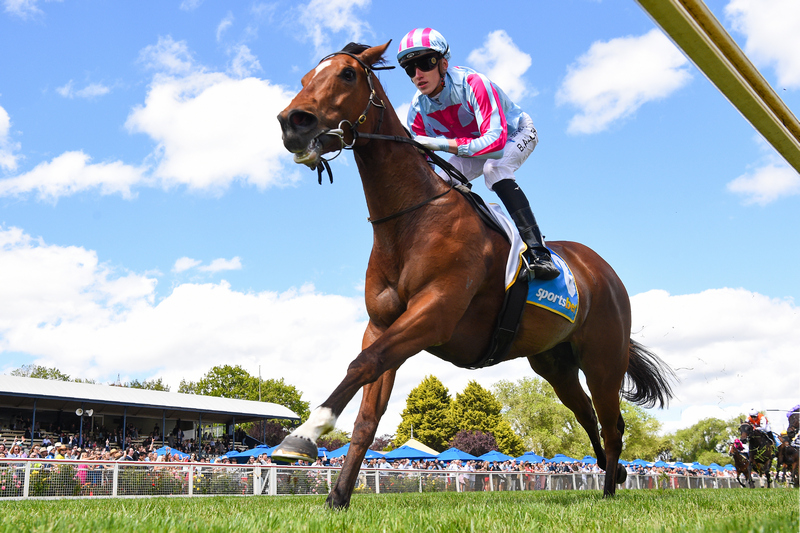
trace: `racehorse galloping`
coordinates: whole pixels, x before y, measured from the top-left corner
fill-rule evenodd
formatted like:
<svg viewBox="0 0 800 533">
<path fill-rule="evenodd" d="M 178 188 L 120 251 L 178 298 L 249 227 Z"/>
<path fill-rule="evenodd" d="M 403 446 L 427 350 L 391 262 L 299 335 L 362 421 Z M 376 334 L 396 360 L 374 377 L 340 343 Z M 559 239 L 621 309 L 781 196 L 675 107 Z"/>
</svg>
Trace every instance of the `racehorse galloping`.
<svg viewBox="0 0 800 533">
<path fill-rule="evenodd" d="M 460 367 L 474 367 L 488 349 L 504 296 L 504 269 L 510 246 L 504 236 L 485 225 L 467 200 L 433 172 L 414 145 L 373 136 L 408 137 L 374 73 L 389 43 L 373 48 L 351 43 L 343 51 L 330 55 L 302 78 L 303 88 L 279 117 L 285 147 L 295 154 L 295 161 L 322 171 L 322 154 L 351 147 L 359 170 L 374 233 L 373 247 L 366 274 L 365 298 L 369 318 L 360 353 L 350 364 L 343 380 L 323 404 L 272 453 L 277 458 L 315 460 L 317 438 L 334 427 L 338 417 L 357 392 L 363 388 L 363 397 L 345 464 L 326 502 L 335 509 L 348 506 L 361 464 L 388 403 L 398 368 L 408 359 L 424 349 Z M 604 495 L 611 496 L 627 474 L 619 463 L 624 425 L 619 406 L 620 395 L 643 406 L 664 405 L 672 395 L 669 380 L 675 374 L 655 356 L 630 339 L 631 315 L 628 293 L 612 268 L 592 250 L 575 242 L 549 242 L 550 247 L 571 266 L 582 304 L 574 323 L 538 307 L 527 305 L 513 346 L 504 360 L 526 357 L 534 371 L 548 380 L 588 433 L 600 467 L 611 473 L 605 477 Z M 585 393 L 578 379 L 579 370 L 584 373 L 591 398 Z M 623 390 L 626 372 L 630 382 Z"/>
<path fill-rule="evenodd" d="M 748 468 L 748 458 L 740 450 L 736 448 L 734 444 L 731 444 L 728 453 L 733 458 L 737 481 L 742 487 L 746 487 L 745 482 L 750 483 L 750 476 Z M 744 477 L 744 483 L 742 480 Z"/>
<path fill-rule="evenodd" d="M 797 449 L 791 445 L 791 441 L 787 438 L 781 438 L 781 443 L 777 450 L 776 459 L 778 471 L 783 470 L 784 479 L 788 470 L 791 482 L 794 487 L 798 487 L 799 478 L 799 474 L 798 470 L 800 466 L 799 454 Z"/>
<path fill-rule="evenodd" d="M 763 432 L 755 428 L 748 423 L 742 423 L 739 428 L 740 436 L 741 441 L 749 443 L 749 449 L 747 467 L 747 477 L 750 488 L 755 488 L 755 483 L 752 477 L 752 473 L 756 472 L 761 476 L 766 476 L 768 489 L 771 485 L 770 471 L 774 453 L 774 443 L 770 437 Z"/>
</svg>

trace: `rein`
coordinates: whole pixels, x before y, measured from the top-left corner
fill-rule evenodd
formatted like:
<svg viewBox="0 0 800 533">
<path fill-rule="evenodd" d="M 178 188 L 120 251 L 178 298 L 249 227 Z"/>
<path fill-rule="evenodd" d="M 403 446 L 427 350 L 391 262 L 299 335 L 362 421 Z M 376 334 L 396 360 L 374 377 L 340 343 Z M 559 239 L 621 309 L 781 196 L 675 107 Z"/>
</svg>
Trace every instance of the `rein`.
<svg viewBox="0 0 800 533">
<path fill-rule="evenodd" d="M 445 171 L 451 179 L 451 186 L 445 191 L 419 203 L 388 216 L 373 220 L 369 218 L 367 220 L 374 225 L 388 221 L 414 211 L 447 194 L 457 187 L 465 187 L 470 190 L 471 185 L 464 175 L 450 163 L 426 147 L 411 138 L 406 129 L 407 136 L 399 136 L 385 135 L 376 133 L 381 128 L 386 107 L 385 103 L 377 97 L 372 78 L 372 71 L 394 69 L 394 66 L 370 67 L 357 56 L 349 52 L 339 50 L 321 59 L 320 63 L 337 55 L 346 55 L 356 60 L 365 72 L 370 91 L 370 96 L 366 107 L 355 123 L 345 119 L 340 122 L 338 128 L 325 131 L 318 134 L 316 138 L 326 135 L 330 135 L 339 138 L 341 146 L 337 154 L 328 159 L 320 157 L 320 161 L 316 169 L 318 173 L 318 184 L 322 184 L 323 171 L 327 172 L 330 182 L 333 183 L 332 171 L 329 162 L 339 156 L 344 149 L 352 149 L 359 138 L 391 141 L 409 144 L 421 151 L 437 165 Z M 380 116 L 376 127 L 373 133 L 360 133 L 357 128 L 365 122 L 371 106 L 380 109 Z M 350 132 L 353 138 L 351 143 L 347 144 L 344 138 L 345 132 L 343 128 L 345 124 L 350 125 Z"/>
</svg>

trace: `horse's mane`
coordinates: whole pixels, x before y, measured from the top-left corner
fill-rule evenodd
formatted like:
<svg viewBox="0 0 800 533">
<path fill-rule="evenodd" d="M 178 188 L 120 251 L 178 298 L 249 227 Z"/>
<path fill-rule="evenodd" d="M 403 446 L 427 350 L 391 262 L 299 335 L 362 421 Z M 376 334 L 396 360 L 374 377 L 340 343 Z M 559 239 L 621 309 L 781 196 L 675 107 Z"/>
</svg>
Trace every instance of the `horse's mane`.
<svg viewBox="0 0 800 533">
<path fill-rule="evenodd" d="M 359 43 L 351 42 L 344 46 L 343 49 L 340 51 L 350 53 L 355 55 L 359 55 L 371 47 L 371 46 Z M 377 62 L 369 66 L 382 65 L 386 65 L 386 59 L 382 56 Z"/>
</svg>

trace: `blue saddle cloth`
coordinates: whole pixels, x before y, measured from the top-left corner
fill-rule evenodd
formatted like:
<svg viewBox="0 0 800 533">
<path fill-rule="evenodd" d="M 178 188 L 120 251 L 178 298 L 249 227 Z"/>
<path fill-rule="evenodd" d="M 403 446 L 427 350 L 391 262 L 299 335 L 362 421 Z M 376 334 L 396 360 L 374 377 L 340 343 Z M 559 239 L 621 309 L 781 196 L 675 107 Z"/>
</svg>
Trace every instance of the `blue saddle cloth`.
<svg viewBox="0 0 800 533">
<path fill-rule="evenodd" d="M 530 280 L 528 288 L 527 303 L 547 309 L 574 323 L 579 306 L 579 295 L 573 274 L 565 261 L 550 249 L 553 262 L 561 272 L 560 276 L 552 280 Z"/>
</svg>

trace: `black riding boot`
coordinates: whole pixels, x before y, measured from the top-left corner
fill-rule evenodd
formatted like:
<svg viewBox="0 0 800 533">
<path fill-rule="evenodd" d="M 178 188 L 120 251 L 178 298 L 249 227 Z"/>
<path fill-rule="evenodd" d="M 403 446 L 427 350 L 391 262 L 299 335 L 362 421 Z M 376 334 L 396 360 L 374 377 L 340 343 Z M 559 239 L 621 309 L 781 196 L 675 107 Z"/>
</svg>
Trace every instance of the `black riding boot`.
<svg viewBox="0 0 800 533">
<path fill-rule="evenodd" d="M 511 216 L 518 229 L 521 237 L 528 247 L 526 254 L 531 271 L 529 275 L 531 279 L 550 280 L 559 276 L 560 272 L 553 263 L 549 250 L 545 247 L 543 238 L 526 196 L 514 180 L 504 179 L 495 184 L 493 188 Z"/>
</svg>

